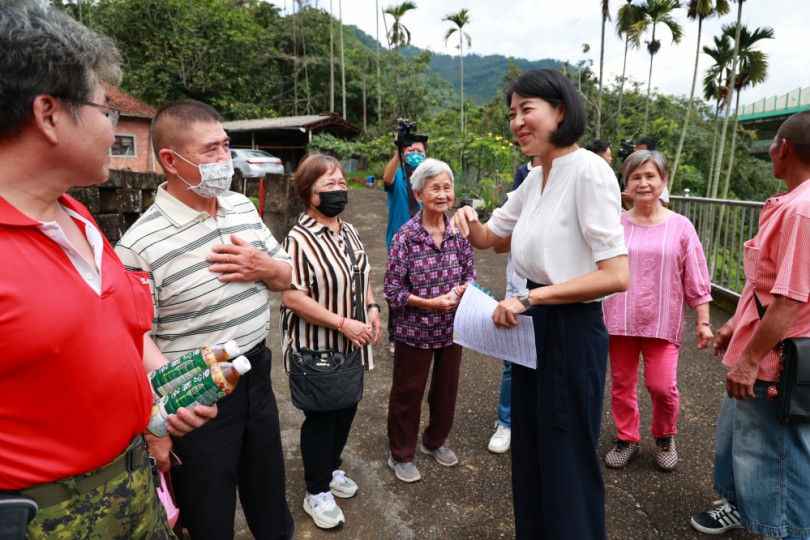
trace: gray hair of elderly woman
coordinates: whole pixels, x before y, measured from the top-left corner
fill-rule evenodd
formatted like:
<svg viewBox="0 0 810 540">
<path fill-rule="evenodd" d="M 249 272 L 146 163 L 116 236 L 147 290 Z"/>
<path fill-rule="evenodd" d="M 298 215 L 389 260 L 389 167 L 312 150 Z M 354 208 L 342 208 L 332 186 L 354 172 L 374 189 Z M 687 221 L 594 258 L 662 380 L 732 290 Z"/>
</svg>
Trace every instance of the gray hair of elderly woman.
<svg viewBox="0 0 810 540">
<path fill-rule="evenodd" d="M 447 173 L 452 183 L 454 183 L 454 178 L 452 170 L 448 164 L 439 160 L 431 158 L 427 158 L 416 168 L 410 179 L 411 186 L 414 191 L 422 192 L 428 179 L 433 178 L 443 173 Z"/>
<path fill-rule="evenodd" d="M 639 150 L 632 153 L 625 160 L 622 166 L 622 180 L 625 185 L 630 175 L 636 169 L 650 160 L 655 166 L 664 182 L 668 182 L 669 168 L 669 164 L 667 158 L 659 151 Z"/>
<path fill-rule="evenodd" d="M 95 90 L 96 79 L 115 85 L 120 83 L 122 57 L 111 40 L 87 28 L 68 15 L 57 10 L 43 7 L 42 3 L 31 0 L 0 0 L 0 111 L 0 142 L 16 135 L 31 118 L 33 102 L 37 96 L 45 94 L 60 98 L 77 122 L 80 118 L 78 110 L 81 101 L 91 101 Z"/>
</svg>

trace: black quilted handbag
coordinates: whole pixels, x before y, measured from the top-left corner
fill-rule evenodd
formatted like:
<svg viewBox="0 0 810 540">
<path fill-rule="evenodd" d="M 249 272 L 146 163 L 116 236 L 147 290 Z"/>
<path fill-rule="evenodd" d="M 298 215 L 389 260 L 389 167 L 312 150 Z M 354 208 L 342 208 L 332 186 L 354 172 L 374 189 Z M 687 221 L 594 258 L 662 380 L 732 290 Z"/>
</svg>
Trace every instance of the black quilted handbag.
<svg viewBox="0 0 810 540">
<path fill-rule="evenodd" d="M 768 399 L 773 401 L 776 418 L 783 423 L 791 422 L 810 423 L 810 338 L 785 338 L 776 347 L 781 348 L 780 361 L 780 372 L 775 385 L 776 391 L 775 399 L 770 396 L 770 390 Z M 760 319 L 764 317 L 766 310 L 760 302 L 755 292 L 754 295 Z"/>
<path fill-rule="evenodd" d="M 347 354 L 334 350 L 312 350 L 303 348 L 298 352 L 290 352 L 288 376 L 292 401 L 296 408 L 309 411 L 326 411 L 342 409 L 358 403 L 363 397 L 363 380 L 367 365 L 363 363 L 363 349 L 355 348 Z M 344 238 L 351 260 L 355 291 L 353 300 L 356 320 L 363 320 L 360 271 L 354 250 L 348 236 L 344 234 Z"/>
</svg>

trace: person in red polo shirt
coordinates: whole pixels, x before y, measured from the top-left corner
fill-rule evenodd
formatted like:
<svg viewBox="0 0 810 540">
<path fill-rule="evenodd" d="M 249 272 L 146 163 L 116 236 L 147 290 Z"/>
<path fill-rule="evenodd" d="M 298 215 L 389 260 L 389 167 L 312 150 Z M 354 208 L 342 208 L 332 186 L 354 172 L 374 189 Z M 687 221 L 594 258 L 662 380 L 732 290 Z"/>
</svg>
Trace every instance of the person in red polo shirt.
<svg viewBox="0 0 810 540">
<path fill-rule="evenodd" d="M 810 337 L 810 172 L 810 111 L 803 111 L 788 118 L 780 128 L 769 151 L 775 178 L 786 180 L 787 192 L 769 198 L 761 211 L 757 236 L 744 244 L 744 266 L 746 282 L 734 316 L 715 334 L 714 355 L 723 354 L 723 364 L 730 368 L 726 380 L 726 395 L 718 417 L 714 471 L 714 489 L 722 498 L 715 503 L 717 508 L 692 516 L 691 525 L 706 534 L 720 534 L 728 530 L 744 528 L 767 538 L 810 539 L 810 498 L 806 497 L 810 474 L 810 424 L 793 422 L 781 423 L 767 397 L 769 388 L 780 378 L 779 353 L 774 349 L 783 338 Z M 757 298 L 767 310 L 761 321 L 756 304 Z"/>
<path fill-rule="evenodd" d="M 93 32 L 66 15 L 33 2 L 0 2 L 0 164 L 0 254 L 0 332 L 4 352 L 0 364 L 0 519 L 4 535 L 17 519 L 17 537 L 44 538 L 174 538 L 157 494 L 144 436 L 153 400 L 146 374 L 168 361 L 145 335 L 151 328 L 153 309 L 146 275 L 127 272 L 86 208 L 64 193 L 68 188 L 102 183 L 108 178 L 109 150 L 114 140 L 114 126 L 120 112 L 110 107 L 99 79 L 113 84 L 120 80 L 120 55 L 110 40 Z M 170 419 L 172 436 L 185 434 L 216 416 L 217 407 L 200 407 L 191 412 L 184 409 Z M 163 443 L 152 450 L 160 462 L 168 460 Z M 38 505 L 37 516 L 24 528 Z"/>
</svg>

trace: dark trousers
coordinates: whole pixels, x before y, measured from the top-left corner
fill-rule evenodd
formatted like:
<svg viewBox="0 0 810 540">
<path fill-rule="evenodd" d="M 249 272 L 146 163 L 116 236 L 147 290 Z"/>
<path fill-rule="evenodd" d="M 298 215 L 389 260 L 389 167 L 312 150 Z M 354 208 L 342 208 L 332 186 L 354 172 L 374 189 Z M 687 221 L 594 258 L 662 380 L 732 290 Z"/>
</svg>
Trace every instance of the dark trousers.
<svg viewBox="0 0 810 540">
<path fill-rule="evenodd" d="M 330 491 L 329 485 L 332 479 L 332 472 L 340 468 L 342 463 L 341 454 L 346 444 L 358 404 L 332 411 L 304 411 L 305 420 L 301 428 L 301 450 L 304 467 L 307 492 L 311 494 L 316 494 Z"/>
<path fill-rule="evenodd" d="M 389 401 L 388 424 L 389 447 L 394 460 L 407 463 L 413 461 L 419 431 L 422 400 L 432 364 L 433 372 L 428 398 L 430 416 L 428 425 L 421 440 L 427 448 L 434 450 L 440 448 L 452 430 L 459 380 L 462 347 L 456 344 L 436 349 L 426 349 L 416 348 L 398 341 L 394 357 L 393 380 Z"/>
<path fill-rule="evenodd" d="M 173 437 L 174 451 L 183 464 L 172 468 L 172 479 L 182 522 L 194 540 L 220 540 L 233 538 L 237 488 L 248 526 L 255 539 L 289 540 L 293 535 L 293 520 L 286 501 L 284 460 L 282 450 L 277 406 L 270 379 L 271 352 L 262 344 L 246 355 L 253 368 L 240 379 L 233 393 L 218 402 L 218 415 L 202 427 L 180 438 Z"/>
<path fill-rule="evenodd" d="M 603 322 L 601 302 L 555 306 L 538 306 L 526 312 L 533 318 L 537 351 L 537 371 L 515 364 L 512 375 L 512 473 L 516 536 L 518 540 L 564 539 L 605 540 L 605 490 L 596 448 L 600 430 L 609 338 Z"/>
</svg>

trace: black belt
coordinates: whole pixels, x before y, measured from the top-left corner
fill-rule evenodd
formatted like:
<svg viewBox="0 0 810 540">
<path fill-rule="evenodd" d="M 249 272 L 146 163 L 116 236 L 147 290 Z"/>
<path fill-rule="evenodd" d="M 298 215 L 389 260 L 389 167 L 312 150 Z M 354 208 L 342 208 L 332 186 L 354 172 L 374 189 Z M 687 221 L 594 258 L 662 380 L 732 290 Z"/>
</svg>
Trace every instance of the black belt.
<svg viewBox="0 0 810 540">
<path fill-rule="evenodd" d="M 130 443 L 127 449 L 110 463 L 94 471 L 88 475 L 77 475 L 50 483 L 36 485 L 20 491 L 22 494 L 35 500 L 40 509 L 55 505 L 69 500 L 77 494 L 81 495 L 98 488 L 125 472 L 133 472 L 150 466 L 148 448 L 143 437 L 139 434 Z"/>
</svg>

